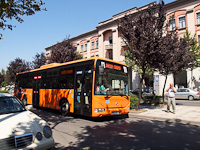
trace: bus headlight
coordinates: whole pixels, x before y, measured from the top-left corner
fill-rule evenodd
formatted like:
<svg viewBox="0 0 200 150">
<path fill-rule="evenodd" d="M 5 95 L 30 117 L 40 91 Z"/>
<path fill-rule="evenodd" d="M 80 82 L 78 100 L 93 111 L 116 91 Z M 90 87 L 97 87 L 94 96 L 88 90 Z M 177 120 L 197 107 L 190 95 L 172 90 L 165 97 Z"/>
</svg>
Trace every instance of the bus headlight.
<svg viewBox="0 0 200 150">
<path fill-rule="evenodd" d="M 98 113 L 96 112 L 105 112 L 105 109 L 103 108 L 95 108 L 94 111 L 94 112 Z"/>
<path fill-rule="evenodd" d="M 130 110 L 130 107 L 127 107 L 127 110 Z"/>
</svg>

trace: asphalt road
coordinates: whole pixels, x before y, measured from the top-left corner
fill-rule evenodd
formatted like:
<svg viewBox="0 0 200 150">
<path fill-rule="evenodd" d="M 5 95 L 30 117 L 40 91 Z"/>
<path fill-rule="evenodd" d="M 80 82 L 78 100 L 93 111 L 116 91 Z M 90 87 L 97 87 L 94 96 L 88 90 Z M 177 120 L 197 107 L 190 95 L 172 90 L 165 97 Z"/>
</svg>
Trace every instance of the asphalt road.
<svg viewBox="0 0 200 150">
<path fill-rule="evenodd" d="M 178 105 L 191 106 L 200 106 L 200 100 L 195 100 L 191 101 L 187 100 L 176 100 L 176 104 Z"/>
<path fill-rule="evenodd" d="M 53 136 L 55 140 L 55 149 L 71 149 L 73 150 L 78 149 L 89 150 L 87 149 L 96 150 L 100 149 L 115 150 L 152 150 L 150 149 L 157 150 L 175 150 L 173 149 L 180 150 L 199 150 L 200 144 L 200 126 L 188 124 L 184 124 L 179 122 L 174 122 L 153 120 L 145 119 L 140 119 L 134 118 L 130 113 L 129 118 L 121 117 L 110 117 L 95 119 L 73 115 L 64 117 L 55 111 L 44 109 L 35 109 L 35 107 L 32 111 L 37 114 L 49 123 L 53 131 Z"/>
</svg>

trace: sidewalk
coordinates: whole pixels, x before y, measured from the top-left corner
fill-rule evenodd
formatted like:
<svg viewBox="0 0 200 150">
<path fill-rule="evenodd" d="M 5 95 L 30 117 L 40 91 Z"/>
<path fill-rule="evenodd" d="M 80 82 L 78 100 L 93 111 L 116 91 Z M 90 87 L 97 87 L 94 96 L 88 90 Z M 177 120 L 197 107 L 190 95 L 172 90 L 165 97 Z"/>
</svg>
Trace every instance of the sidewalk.
<svg viewBox="0 0 200 150">
<path fill-rule="evenodd" d="M 137 118 L 155 119 L 170 121 L 173 121 L 187 123 L 196 124 L 200 125 L 200 107 L 194 106 L 186 106 L 176 105 L 176 114 L 174 114 L 171 112 L 167 113 L 167 107 L 166 105 L 161 107 L 149 106 L 140 106 L 140 110 L 139 111 L 133 110 L 130 111 L 129 115 L 130 115 Z"/>
</svg>

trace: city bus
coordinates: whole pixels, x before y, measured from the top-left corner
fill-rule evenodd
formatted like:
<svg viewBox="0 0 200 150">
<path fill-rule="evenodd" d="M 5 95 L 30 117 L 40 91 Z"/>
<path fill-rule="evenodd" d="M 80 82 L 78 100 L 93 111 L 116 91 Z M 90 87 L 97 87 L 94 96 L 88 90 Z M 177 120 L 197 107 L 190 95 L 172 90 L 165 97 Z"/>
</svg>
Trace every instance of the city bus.
<svg viewBox="0 0 200 150">
<path fill-rule="evenodd" d="M 126 65 L 122 63 L 107 59 L 96 57 L 84 59 L 63 63 L 54 63 L 42 66 L 40 68 L 16 74 L 15 89 L 15 96 L 22 101 L 23 105 L 33 105 L 33 107 L 42 107 L 59 110 L 62 115 L 66 115 L 72 113 L 88 116 L 95 117 L 109 116 L 116 115 L 128 115 L 130 108 L 130 99 L 128 87 L 128 69 Z"/>
</svg>

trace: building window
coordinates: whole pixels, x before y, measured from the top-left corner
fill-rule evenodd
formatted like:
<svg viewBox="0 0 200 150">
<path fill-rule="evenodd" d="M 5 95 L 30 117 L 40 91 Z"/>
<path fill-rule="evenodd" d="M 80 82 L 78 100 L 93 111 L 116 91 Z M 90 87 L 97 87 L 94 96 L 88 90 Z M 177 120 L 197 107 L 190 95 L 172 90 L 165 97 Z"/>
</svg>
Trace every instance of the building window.
<svg viewBox="0 0 200 150">
<path fill-rule="evenodd" d="M 185 28 L 186 26 L 186 20 L 185 15 L 184 17 L 180 17 L 179 20 L 179 28 L 182 29 L 180 28 Z"/>
<path fill-rule="evenodd" d="M 176 24 L 175 19 L 171 20 L 170 19 L 169 25 L 170 31 L 177 29 L 176 28 Z"/>
<path fill-rule="evenodd" d="M 85 45 L 85 51 L 87 51 L 87 42 Z"/>
<path fill-rule="evenodd" d="M 108 53 L 109 57 L 109 59 L 113 59 L 113 55 L 112 51 Z"/>
<path fill-rule="evenodd" d="M 81 52 L 83 52 L 83 45 L 81 45 Z"/>
<path fill-rule="evenodd" d="M 197 24 L 200 24 L 200 13 L 195 14 L 197 15 Z"/>
<path fill-rule="evenodd" d="M 113 44 L 112 36 L 110 37 L 109 38 L 109 44 Z"/>
<path fill-rule="evenodd" d="M 98 48 L 98 40 L 96 40 L 96 48 Z"/>
<path fill-rule="evenodd" d="M 92 51 L 94 48 L 94 41 L 92 41 L 91 45 L 92 43 Z"/>
</svg>

